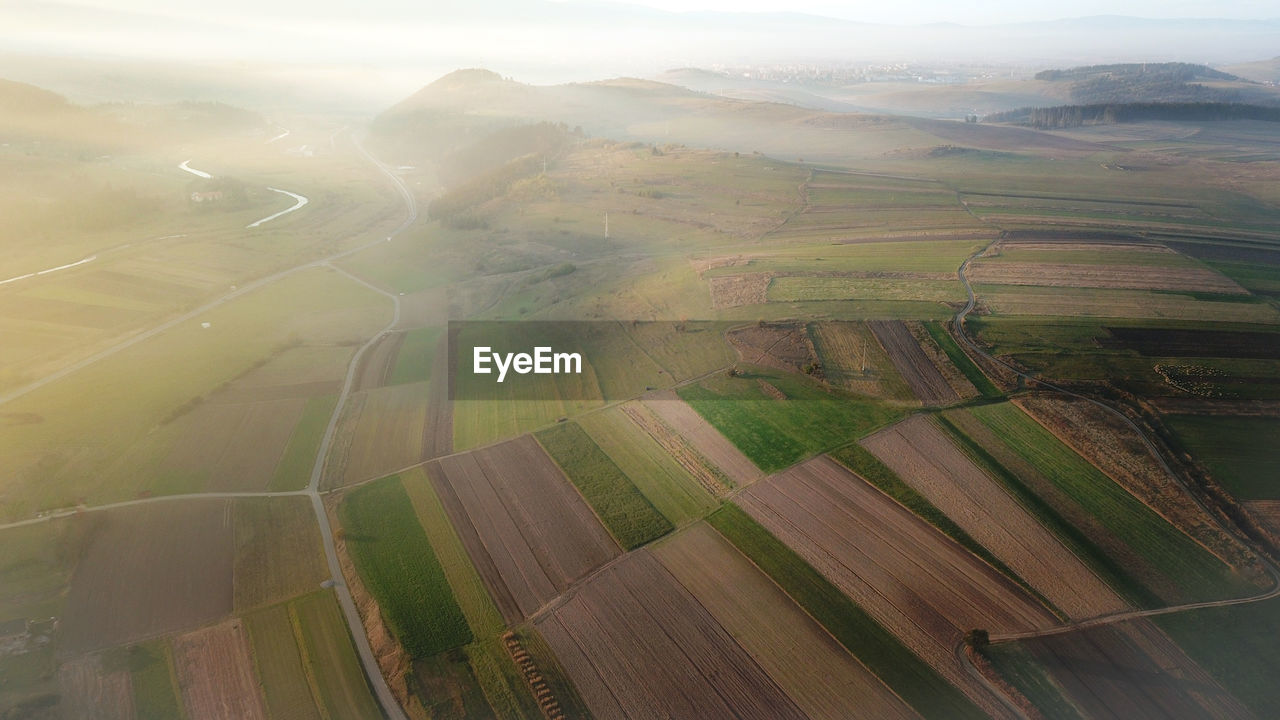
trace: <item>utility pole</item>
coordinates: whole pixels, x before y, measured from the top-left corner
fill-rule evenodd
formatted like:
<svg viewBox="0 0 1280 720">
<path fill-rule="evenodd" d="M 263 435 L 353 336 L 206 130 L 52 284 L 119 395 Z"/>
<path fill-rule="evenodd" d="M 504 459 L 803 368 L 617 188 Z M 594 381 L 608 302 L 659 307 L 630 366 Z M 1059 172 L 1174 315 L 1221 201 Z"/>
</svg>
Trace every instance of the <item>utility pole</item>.
<svg viewBox="0 0 1280 720">
<path fill-rule="evenodd" d="M 607 240 L 609 237 L 609 231 L 608 212 L 606 211 L 604 215 L 604 238 Z"/>
</svg>

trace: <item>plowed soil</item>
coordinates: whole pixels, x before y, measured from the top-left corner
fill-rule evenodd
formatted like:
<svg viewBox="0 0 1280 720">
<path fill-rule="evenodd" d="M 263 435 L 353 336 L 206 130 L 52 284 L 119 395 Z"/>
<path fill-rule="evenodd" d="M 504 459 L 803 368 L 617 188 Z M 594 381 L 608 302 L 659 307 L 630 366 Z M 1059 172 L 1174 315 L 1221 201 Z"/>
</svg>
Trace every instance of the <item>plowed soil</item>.
<svg viewBox="0 0 1280 720">
<path fill-rule="evenodd" d="M 868 325 L 895 367 L 922 403 L 927 406 L 943 405 L 958 401 L 960 397 L 925 353 L 906 325 L 900 321 L 868 321 Z"/>
<path fill-rule="evenodd" d="M 995 481 L 980 470 L 928 417 L 917 415 L 862 440 L 862 444 L 903 479 L 1062 611 L 1074 618 L 1090 617 L 1128 609 L 1123 601 Z"/>
<path fill-rule="evenodd" d="M 973 264 L 968 272 L 969 279 L 974 283 L 989 284 L 1147 290 L 1169 290 L 1229 294 L 1247 294 L 1246 290 L 1225 276 L 1204 267 L 1172 267 L 1140 265 L 1109 265 L 1053 263 L 993 262 L 978 262 Z"/>
<path fill-rule="evenodd" d="M 427 469 L 450 518 L 470 556 L 506 621 L 513 623 L 532 614 L 574 582 L 619 554 L 620 550 L 583 499 L 532 437 L 526 436 L 498 445 L 429 462 Z"/>
<path fill-rule="evenodd" d="M 266 720 L 266 712 L 255 674 L 247 635 L 240 619 L 233 619 L 219 625 L 177 637 L 173 642 L 175 668 L 188 717 L 203 720 Z"/>
<path fill-rule="evenodd" d="M 738 486 L 745 486 L 761 478 L 763 474 L 754 463 L 691 407 L 677 396 L 673 391 L 665 391 L 646 398 L 643 403 L 692 445 L 702 455 L 713 463 Z"/>
<path fill-rule="evenodd" d="M 801 372 L 809 365 L 817 363 L 817 355 L 804 326 L 799 324 L 761 324 L 732 331 L 727 334 L 728 342 L 737 352 L 742 361 L 760 366 L 774 368 L 788 372 Z"/>
</svg>

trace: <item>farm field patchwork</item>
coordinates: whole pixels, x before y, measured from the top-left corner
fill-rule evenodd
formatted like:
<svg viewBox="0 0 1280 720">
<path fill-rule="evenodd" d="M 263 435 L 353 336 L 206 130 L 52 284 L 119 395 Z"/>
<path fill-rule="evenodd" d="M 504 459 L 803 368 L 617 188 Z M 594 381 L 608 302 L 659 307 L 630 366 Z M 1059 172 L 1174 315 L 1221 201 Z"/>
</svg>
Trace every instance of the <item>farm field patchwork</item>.
<svg viewBox="0 0 1280 720">
<path fill-rule="evenodd" d="M 805 716 L 745 651 L 671 575 L 648 549 L 642 549 L 603 571 L 551 613 L 535 621 L 536 627 L 555 651 L 593 715 L 600 717 L 650 717 L 655 711 L 674 717 L 784 719 Z"/>
<path fill-rule="evenodd" d="M 433 549 L 398 476 L 393 476 L 362 486 L 346 495 L 339 509 L 346 545 L 365 585 L 376 600 L 382 616 L 397 639 L 412 659 L 429 657 L 471 642 L 472 635 Z"/>
<path fill-rule="evenodd" d="M 341 487 L 378 478 L 425 460 L 426 454 L 428 383 L 419 382 L 377 388 L 351 395 L 346 405 L 335 442 L 326 463 L 323 484 L 327 487 Z"/>
<path fill-rule="evenodd" d="M 320 720 L 321 716 L 314 697 L 296 638 L 293 619 L 287 604 L 280 604 L 259 610 L 245 617 L 244 622 L 252 650 L 257 677 L 262 687 L 264 704 L 269 717 L 290 720 Z"/>
<path fill-rule="evenodd" d="M 330 575 L 321 547 L 321 538 L 310 502 L 304 497 L 277 497 L 273 498 L 248 498 L 236 500 L 233 512 L 236 552 L 234 574 L 234 607 L 239 612 L 285 600 L 314 590 Z"/>
<path fill-rule="evenodd" d="M 525 436 L 499 445 L 438 459 L 427 464 L 427 471 L 456 531 L 504 618 L 511 624 L 534 613 L 575 581 L 619 554 L 620 549 L 582 498 L 532 437 Z"/>
<path fill-rule="evenodd" d="M 637 488 L 612 460 L 576 422 L 567 422 L 539 432 L 535 436 L 542 446 L 579 490 L 623 549 L 633 549 L 669 532 L 674 527 Z"/>
<path fill-rule="evenodd" d="M 378 720 L 384 716 L 373 695 L 359 661 L 346 624 L 332 591 L 319 591 L 293 601 L 290 605 L 290 611 L 296 625 L 296 631 L 304 657 L 304 666 L 313 682 L 320 705 L 331 718 L 351 718 L 355 720 Z"/>
<path fill-rule="evenodd" d="M 897 418 L 902 411 L 867 398 L 854 396 L 822 386 L 805 377 L 744 369 L 735 376 L 720 373 L 695 384 L 681 386 L 677 392 L 680 398 L 764 471 L 776 471 L 812 455 L 843 444 Z M 663 406 L 659 402 L 647 402 L 661 414 Z M 672 412 L 679 412 L 681 405 L 666 406 Z M 683 433 L 697 444 L 698 435 Z M 704 453 L 719 463 L 707 448 Z"/>
<path fill-rule="evenodd" d="M 992 699 L 958 665 L 953 651 L 965 632 L 976 627 L 1009 631 L 1050 627 L 1057 619 L 1021 588 L 829 458 L 819 457 L 746 489 L 736 500 L 753 519 L 783 542 L 944 677 L 962 689 L 967 696 L 984 707 L 993 706 Z"/>
<path fill-rule="evenodd" d="M 1191 320 L 1269 324 L 1280 324 L 1280 313 L 1271 305 L 1248 296 L 1235 295 L 1225 296 L 1211 295 L 1201 298 L 1190 292 L 1079 288 L 1073 287 L 1041 288 L 1033 286 L 974 284 L 974 290 L 982 305 L 997 315 L 1024 316 L 1061 316 L 1078 317 Z"/>
<path fill-rule="evenodd" d="M 846 321 L 810 322 L 808 331 L 824 373 L 825 380 L 835 386 L 858 393 L 903 402 L 913 402 L 915 398 L 910 389 L 865 323 Z"/>
<path fill-rule="evenodd" d="M 132 676 L 133 704 L 137 720 L 165 720 L 182 717 L 182 705 L 173 664 L 173 653 L 171 644 L 166 639 L 159 639 L 128 647 L 127 663 Z"/>
<path fill-rule="evenodd" d="M 764 476 L 759 468 L 717 429 L 675 392 L 664 392 L 645 398 L 642 402 L 643 407 L 664 424 L 654 430 L 661 432 L 668 429 L 687 442 L 696 454 L 712 464 L 713 471 L 727 479 L 734 486 L 745 486 Z"/>
<path fill-rule="evenodd" d="M 622 407 L 612 407 L 578 417 L 577 423 L 666 518 L 678 526 L 700 517 L 715 507 L 715 497 L 696 479 L 692 473 L 670 454 L 650 435 L 627 415 Z"/>
<path fill-rule="evenodd" d="M 215 717 L 234 717 L 246 720 L 267 720 L 266 710 L 255 673 L 252 656 L 243 620 L 231 619 L 217 625 L 176 637 L 173 641 L 175 667 L 187 715 L 192 718 Z"/>
<path fill-rule="evenodd" d="M 862 444 L 904 480 L 957 523 L 1059 609 L 1072 618 L 1084 618 L 1127 609 L 1127 605 L 1080 560 L 1011 497 L 1000 484 L 974 465 L 928 417 L 917 415 L 863 440 Z"/>
<path fill-rule="evenodd" d="M 57 670 L 57 682 L 60 693 L 58 708 L 71 717 L 93 717 L 105 720 L 128 720 L 135 716 L 132 676 L 127 666 L 114 657 L 108 658 L 107 654 L 94 654 L 83 656 L 63 663 Z"/>
<path fill-rule="evenodd" d="M 730 543 L 707 524 L 697 524 L 653 548 L 653 553 L 666 568 L 754 659 L 808 717 L 836 719 L 865 715 L 883 718 L 905 718 L 917 715 L 856 659 Z"/>
<path fill-rule="evenodd" d="M 943 405 L 958 401 L 960 397 L 937 366 L 928 356 L 907 327 L 900 321 L 872 321 L 867 323 L 876 339 L 915 395 L 925 405 Z"/>
</svg>

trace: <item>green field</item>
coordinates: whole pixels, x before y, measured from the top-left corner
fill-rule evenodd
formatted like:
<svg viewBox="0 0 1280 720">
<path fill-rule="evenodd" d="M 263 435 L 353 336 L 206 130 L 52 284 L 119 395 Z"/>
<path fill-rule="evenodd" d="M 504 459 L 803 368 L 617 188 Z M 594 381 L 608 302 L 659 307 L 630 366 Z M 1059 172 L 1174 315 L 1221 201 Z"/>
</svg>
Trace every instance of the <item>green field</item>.
<svg viewBox="0 0 1280 720">
<path fill-rule="evenodd" d="M 309 398 L 268 487 L 271 492 L 303 489 L 307 486 L 323 436 L 336 404 L 336 396 L 329 395 Z"/>
<path fill-rule="evenodd" d="M 999 672 L 1001 676 L 1032 702 L 1034 706 L 1048 717 L 1064 720 L 1084 720 L 1073 704 L 1066 699 L 1056 683 L 1030 652 L 1017 642 L 1008 642 L 988 646 L 984 653 Z"/>
<path fill-rule="evenodd" d="M 273 718 L 287 718 L 291 720 L 318 720 L 322 717 L 316 705 L 295 634 L 294 625 L 287 605 L 275 605 L 248 615 L 244 619 L 252 649 L 255 667 L 269 716 Z"/>
<path fill-rule="evenodd" d="M 601 519 L 605 526 L 624 549 L 633 549 L 671 531 L 674 527 L 637 488 L 609 457 L 576 422 L 566 422 L 537 433 L 536 438 L 579 490 Z"/>
<path fill-rule="evenodd" d="M 1104 526 L 1128 545 L 1156 569 L 1178 585 L 1190 599 L 1204 600 L 1236 596 L 1248 590 L 1249 585 L 1226 565 L 1074 452 L 1041 426 L 1014 406 L 1008 403 L 973 407 L 969 411 L 1006 443 L 1009 449 L 1035 467 L 1060 490 L 1087 510 Z"/>
<path fill-rule="evenodd" d="M 722 373 L 678 389 L 678 394 L 764 471 L 771 472 L 785 468 L 807 457 L 844 444 L 900 417 L 903 410 L 884 406 L 865 397 L 827 389 L 805 378 L 747 367 L 734 378 Z M 786 396 L 784 401 L 766 395 L 760 382 L 768 383 Z"/>
<path fill-rule="evenodd" d="M 320 591 L 291 602 L 290 611 L 304 656 L 304 665 L 318 696 L 322 710 L 331 718 L 350 718 L 354 720 L 381 720 L 383 714 L 372 694 L 335 596 L 331 591 Z"/>
<path fill-rule="evenodd" d="M 1275 678 L 1275 669 L 1280 666 L 1280 644 L 1274 640 L 1280 635 L 1280 600 L 1271 600 L 1234 606 L 1194 610 L 1154 617 L 1154 621 L 1203 668 L 1260 717 L 1275 717 L 1280 708 L 1280 687 Z"/>
<path fill-rule="evenodd" d="M 1173 415 L 1164 418 L 1185 448 L 1197 459 L 1204 463 L 1216 479 L 1236 497 L 1242 500 L 1280 499 L 1280 476 L 1277 472 L 1277 450 L 1280 446 L 1280 419 L 1269 417 L 1250 417 Z"/>
<path fill-rule="evenodd" d="M 179 695 L 178 684 L 173 670 L 171 649 L 167 641 L 160 639 L 129 647 L 127 660 L 131 678 L 136 716 L 138 720 L 168 720 L 187 716 Z M 300 718 L 308 717 L 302 714 Z"/>
<path fill-rule="evenodd" d="M 662 515 L 678 526 L 701 517 L 717 505 L 715 498 L 709 493 L 649 435 L 637 426 L 617 406 L 579 416 L 577 423 L 637 487 Z"/>
<path fill-rule="evenodd" d="M 430 380 L 433 362 L 436 352 L 436 344 L 442 331 L 439 327 L 415 328 L 407 332 L 396 359 L 390 379 L 389 384 L 401 384 Z"/>
<path fill-rule="evenodd" d="M 766 295 L 771 302 L 791 302 L 860 299 L 929 301 L 936 302 L 961 302 L 966 296 L 959 281 L 870 279 L 860 278 L 788 276 L 773 278 Z"/>
<path fill-rule="evenodd" d="M 925 322 L 924 326 L 929 334 L 951 361 L 975 387 L 983 397 L 991 398 L 1002 396 L 1001 392 L 993 383 L 974 363 L 963 351 L 946 329 L 941 322 Z"/>
<path fill-rule="evenodd" d="M 415 513 L 409 497 L 398 476 L 392 476 L 363 486 L 349 494 L 338 509 L 348 549 L 365 585 L 376 600 L 388 626 L 409 655 L 414 658 L 430 657 L 471 642 L 472 633 L 447 581 L 444 571 Z"/>
<path fill-rule="evenodd" d="M 952 718 L 980 718 L 986 716 L 964 696 L 794 552 L 733 504 L 725 506 L 708 517 L 708 521 L 771 578 L 855 656 L 901 697 L 925 717 Z"/>
</svg>

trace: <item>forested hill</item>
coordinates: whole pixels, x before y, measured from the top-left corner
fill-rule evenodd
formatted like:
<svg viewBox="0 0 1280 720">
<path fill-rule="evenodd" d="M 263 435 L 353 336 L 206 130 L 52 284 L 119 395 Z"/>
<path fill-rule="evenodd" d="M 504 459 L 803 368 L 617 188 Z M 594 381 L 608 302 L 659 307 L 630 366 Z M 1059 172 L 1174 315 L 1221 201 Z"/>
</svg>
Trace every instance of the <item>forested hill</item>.
<svg viewBox="0 0 1280 720">
<path fill-rule="evenodd" d="M 1201 65 L 1171 62 L 1102 65 L 1042 71 L 1034 76 L 1037 81 L 1065 86 L 1065 93 L 1056 93 L 1079 105 L 1156 102 L 1165 103 L 1236 103 L 1269 104 L 1277 100 L 1274 90 L 1230 74 Z"/>
<path fill-rule="evenodd" d="M 1132 102 L 1128 103 L 1108 103 L 1037 108 L 1025 108 L 987 115 L 983 122 L 1020 124 L 1044 129 L 1077 127 L 1087 125 L 1152 121 L 1184 121 L 1193 122 L 1235 120 L 1257 120 L 1280 123 L 1280 108 L 1241 103 L 1203 102 Z"/>
</svg>

